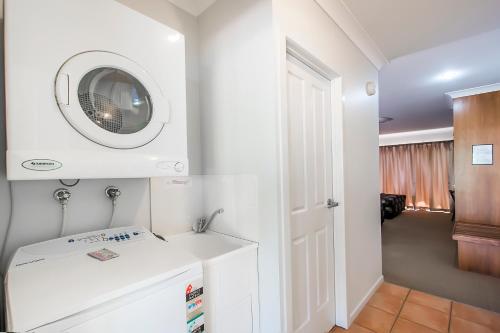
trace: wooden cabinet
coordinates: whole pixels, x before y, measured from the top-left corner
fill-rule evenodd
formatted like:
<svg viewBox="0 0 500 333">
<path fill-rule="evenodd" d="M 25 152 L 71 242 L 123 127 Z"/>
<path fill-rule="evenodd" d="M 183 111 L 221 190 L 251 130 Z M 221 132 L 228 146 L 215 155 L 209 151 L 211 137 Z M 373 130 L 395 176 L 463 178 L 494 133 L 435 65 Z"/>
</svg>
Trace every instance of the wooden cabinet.
<svg viewBox="0 0 500 333">
<path fill-rule="evenodd" d="M 478 93 L 478 89 L 472 89 L 461 94 L 453 94 L 454 122 L 454 165 L 455 171 L 456 223 L 453 238 L 458 241 L 458 252 L 459 268 L 466 270 L 493 275 L 500 277 L 500 111 L 500 91 L 487 91 L 483 93 Z M 472 155 L 473 145 L 493 144 L 493 165 L 473 165 Z"/>
<path fill-rule="evenodd" d="M 463 270 L 472 271 L 495 276 L 500 278 L 500 227 L 489 225 L 474 224 L 457 222 L 454 228 L 453 239 L 458 240 L 458 262 L 459 268 Z"/>
</svg>

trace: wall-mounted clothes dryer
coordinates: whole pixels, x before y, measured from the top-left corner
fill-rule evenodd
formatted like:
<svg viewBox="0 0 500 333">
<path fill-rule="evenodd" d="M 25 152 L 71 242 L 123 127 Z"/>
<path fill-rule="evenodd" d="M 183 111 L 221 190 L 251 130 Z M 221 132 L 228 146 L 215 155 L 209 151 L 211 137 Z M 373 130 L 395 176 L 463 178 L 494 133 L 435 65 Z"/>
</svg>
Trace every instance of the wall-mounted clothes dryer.
<svg viewBox="0 0 500 333">
<path fill-rule="evenodd" d="M 127 178 L 165 176 L 180 176 L 188 174 L 186 110 L 185 39 L 180 33 L 113 0 L 5 0 L 5 58 L 6 80 L 7 158 L 7 177 L 12 180 L 33 179 L 108 178 Z"/>
</svg>

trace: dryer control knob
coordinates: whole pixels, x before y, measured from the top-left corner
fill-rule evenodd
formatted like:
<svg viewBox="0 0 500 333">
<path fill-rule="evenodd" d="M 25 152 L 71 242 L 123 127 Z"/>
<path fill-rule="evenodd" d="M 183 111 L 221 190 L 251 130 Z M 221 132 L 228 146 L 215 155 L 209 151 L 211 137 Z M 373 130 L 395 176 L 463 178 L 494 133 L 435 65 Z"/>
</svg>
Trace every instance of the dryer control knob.
<svg viewBox="0 0 500 333">
<path fill-rule="evenodd" d="M 180 172 L 184 171 L 184 164 L 181 162 L 177 162 L 174 166 L 174 168 L 176 172 Z"/>
<path fill-rule="evenodd" d="M 174 166 L 174 162 L 166 161 L 161 161 L 156 164 L 157 168 L 165 170 L 171 170 Z"/>
</svg>

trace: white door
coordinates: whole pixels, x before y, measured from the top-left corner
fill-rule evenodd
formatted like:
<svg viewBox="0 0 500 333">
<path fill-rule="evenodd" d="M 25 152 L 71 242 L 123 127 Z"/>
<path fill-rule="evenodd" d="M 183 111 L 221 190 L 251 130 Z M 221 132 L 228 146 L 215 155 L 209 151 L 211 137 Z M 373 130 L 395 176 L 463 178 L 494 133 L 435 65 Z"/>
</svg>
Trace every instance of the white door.
<svg viewBox="0 0 500 333">
<path fill-rule="evenodd" d="M 291 253 L 291 272 L 293 332 L 302 333 L 319 333 L 328 332 L 335 323 L 333 240 L 333 211 L 331 202 L 333 191 L 332 176 L 332 123 L 331 100 L 331 82 L 321 76 L 290 56 L 288 63 L 288 89 L 287 93 L 289 161 Z"/>
</svg>

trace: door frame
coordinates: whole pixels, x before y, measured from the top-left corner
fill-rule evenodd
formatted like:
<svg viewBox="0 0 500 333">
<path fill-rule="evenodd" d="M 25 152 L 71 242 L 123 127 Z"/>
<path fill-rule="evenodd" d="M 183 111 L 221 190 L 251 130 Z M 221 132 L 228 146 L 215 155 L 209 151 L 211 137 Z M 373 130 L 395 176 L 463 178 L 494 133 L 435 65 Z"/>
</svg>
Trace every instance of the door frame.
<svg viewBox="0 0 500 333">
<path fill-rule="evenodd" d="M 340 205 L 334 209 L 333 241 L 334 279 L 335 318 L 336 324 L 344 327 L 348 326 L 346 248 L 346 242 L 344 192 L 344 175 L 343 122 L 343 90 L 342 77 L 304 48 L 289 38 L 285 38 L 279 49 L 280 60 L 278 78 L 280 96 L 278 100 L 279 151 L 280 203 L 280 262 L 281 314 L 282 332 L 293 333 L 292 282 L 291 257 L 291 238 L 289 186 L 289 173 L 288 160 L 289 156 L 288 143 L 287 67 L 289 55 L 318 74 L 328 79 L 331 83 L 332 137 L 333 197 Z"/>
</svg>

